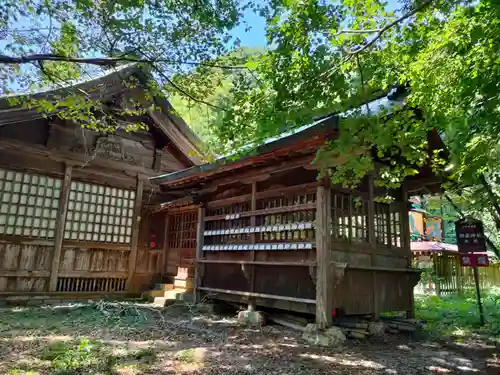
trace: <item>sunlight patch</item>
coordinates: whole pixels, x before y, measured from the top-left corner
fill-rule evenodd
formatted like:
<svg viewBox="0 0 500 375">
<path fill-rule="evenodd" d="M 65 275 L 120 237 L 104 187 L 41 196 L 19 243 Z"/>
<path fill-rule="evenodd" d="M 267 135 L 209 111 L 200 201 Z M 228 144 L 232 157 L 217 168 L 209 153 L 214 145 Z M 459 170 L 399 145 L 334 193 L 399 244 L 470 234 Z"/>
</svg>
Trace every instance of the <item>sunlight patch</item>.
<svg viewBox="0 0 500 375">
<path fill-rule="evenodd" d="M 362 367 L 374 369 L 385 369 L 385 367 L 379 363 L 370 360 L 366 360 L 355 357 L 351 359 L 347 359 L 346 357 L 352 357 L 349 355 L 342 354 L 342 358 L 337 358 L 329 356 L 324 355 L 306 354 L 299 355 L 304 358 L 308 358 L 322 361 L 332 363 L 337 363 L 341 365 L 355 367 Z"/>
</svg>

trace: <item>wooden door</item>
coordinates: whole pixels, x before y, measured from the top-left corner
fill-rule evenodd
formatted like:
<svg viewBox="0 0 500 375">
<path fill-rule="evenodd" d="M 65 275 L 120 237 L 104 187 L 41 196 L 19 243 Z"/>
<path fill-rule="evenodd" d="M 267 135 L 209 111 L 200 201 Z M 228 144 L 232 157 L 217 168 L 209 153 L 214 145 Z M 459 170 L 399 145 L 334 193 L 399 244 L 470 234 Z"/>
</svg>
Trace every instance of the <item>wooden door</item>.
<svg viewBox="0 0 500 375">
<path fill-rule="evenodd" d="M 176 276 L 179 267 L 187 267 L 190 277 L 194 270 L 194 260 L 196 256 L 196 239 L 197 217 L 197 208 L 187 210 L 168 212 L 166 220 L 167 220 L 166 246 L 165 250 L 166 260 L 164 274 L 168 276 Z"/>
</svg>

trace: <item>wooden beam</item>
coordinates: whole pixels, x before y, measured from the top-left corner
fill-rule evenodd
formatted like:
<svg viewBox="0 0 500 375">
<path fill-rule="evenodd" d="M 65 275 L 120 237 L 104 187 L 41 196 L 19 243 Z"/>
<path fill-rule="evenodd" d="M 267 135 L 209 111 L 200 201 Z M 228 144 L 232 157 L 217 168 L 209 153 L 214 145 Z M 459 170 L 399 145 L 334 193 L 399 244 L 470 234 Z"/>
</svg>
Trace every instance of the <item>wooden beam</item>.
<svg viewBox="0 0 500 375">
<path fill-rule="evenodd" d="M 137 177 L 136 194 L 134 208 L 134 214 L 132 224 L 132 232 L 129 259 L 128 275 L 127 284 L 127 290 L 130 290 L 131 286 L 131 282 L 135 272 L 137 258 L 139 233 L 141 217 L 142 199 L 143 194 L 144 182 L 142 176 L 138 175 Z"/>
<path fill-rule="evenodd" d="M 46 278 L 50 277 L 50 271 L 26 270 L 0 270 L 0 277 L 18 277 L 39 278 Z M 45 292 L 40 292 L 41 295 Z"/>
<path fill-rule="evenodd" d="M 160 110 L 148 109 L 148 114 L 169 139 L 175 144 L 177 148 L 187 156 L 190 160 L 190 161 L 196 165 L 200 164 L 203 162 L 199 154 L 199 151 L 196 145 L 193 144 L 177 127 L 169 116 L 169 115 L 164 113 Z"/>
<path fill-rule="evenodd" d="M 288 213 L 302 211 L 307 211 L 316 209 L 316 203 L 308 203 L 306 204 L 302 204 L 298 205 L 269 208 L 253 211 L 242 212 L 238 214 L 240 218 L 247 217 L 268 215 L 284 213 Z M 224 220 L 228 215 L 216 215 L 214 216 L 205 217 L 205 221 L 211 221 Z"/>
<path fill-rule="evenodd" d="M 204 241 L 204 232 L 205 224 L 204 220 L 205 214 L 205 207 L 201 205 L 198 209 L 198 221 L 197 225 L 196 248 L 196 259 L 194 279 L 194 293 L 195 303 L 199 302 L 200 300 L 199 290 L 201 286 L 201 269 L 202 265 L 199 261 L 203 258 L 203 254 L 202 250 Z"/>
<path fill-rule="evenodd" d="M 318 186 L 316 200 L 317 207 L 316 212 L 316 312 L 316 324 L 319 329 L 323 329 L 332 325 L 333 280 L 332 276 L 331 257 L 332 252 L 331 247 L 331 193 L 329 181 L 322 185 Z"/>
<path fill-rule="evenodd" d="M 223 289 L 204 287 L 200 287 L 199 290 L 208 291 L 208 292 L 217 293 L 229 294 L 238 295 L 249 297 L 264 298 L 278 300 L 310 304 L 315 304 L 316 302 L 315 300 L 311 299 L 300 298 L 275 295 L 259 293 L 246 292 L 234 290 Z"/>
<path fill-rule="evenodd" d="M 311 192 L 315 191 L 317 186 L 321 184 L 318 180 L 313 182 L 277 188 L 278 189 L 271 189 L 259 192 L 258 191 L 256 195 L 257 199 L 262 199 L 283 196 L 297 192 L 305 193 L 310 191 Z M 251 200 L 252 196 L 251 194 L 246 194 L 241 196 L 231 197 L 209 202 L 207 203 L 207 207 L 211 208 L 231 204 L 245 202 Z"/>
<path fill-rule="evenodd" d="M 49 285 L 49 291 L 54 293 L 57 289 L 57 281 L 63 242 L 68 205 L 71 187 L 72 165 L 66 165 L 61 193 L 56 221 L 56 226 L 54 244 L 54 248 L 51 267 Z"/>
<path fill-rule="evenodd" d="M 274 266 L 315 266 L 317 263 L 309 261 L 298 262 L 294 262 L 272 261 L 242 261 L 230 260 L 208 259 L 201 259 L 197 261 L 198 263 L 213 264 L 230 264 L 251 265 Z"/>
<path fill-rule="evenodd" d="M 140 166 L 136 166 L 123 162 L 110 160 L 100 157 L 96 157 L 92 158 L 86 155 L 78 153 L 60 150 L 49 149 L 44 146 L 33 145 L 29 145 L 23 142 L 10 139 L 8 140 L 0 140 L 0 150 L 16 154 L 26 155 L 26 154 L 40 158 L 46 158 L 58 162 L 72 163 L 75 166 L 90 166 L 104 168 L 108 168 L 115 171 L 122 171 L 136 174 L 139 173 L 149 176 L 153 176 L 157 174 L 155 171 Z M 98 173 L 97 169 L 94 173 Z"/>
<path fill-rule="evenodd" d="M 245 184 L 251 183 L 254 181 L 261 181 L 270 177 L 274 174 L 291 170 L 309 165 L 314 159 L 314 155 L 308 154 L 308 155 L 296 157 L 291 159 L 282 161 L 271 165 L 256 166 L 252 166 L 253 169 L 230 175 L 232 176 L 216 179 L 214 182 L 205 184 L 203 189 L 208 189 L 234 183 L 240 181 Z"/>
<path fill-rule="evenodd" d="M 111 278 L 124 279 L 128 276 L 127 272 L 112 271 L 106 272 L 79 271 L 62 271 L 59 273 L 59 277 L 76 278 Z"/>
</svg>

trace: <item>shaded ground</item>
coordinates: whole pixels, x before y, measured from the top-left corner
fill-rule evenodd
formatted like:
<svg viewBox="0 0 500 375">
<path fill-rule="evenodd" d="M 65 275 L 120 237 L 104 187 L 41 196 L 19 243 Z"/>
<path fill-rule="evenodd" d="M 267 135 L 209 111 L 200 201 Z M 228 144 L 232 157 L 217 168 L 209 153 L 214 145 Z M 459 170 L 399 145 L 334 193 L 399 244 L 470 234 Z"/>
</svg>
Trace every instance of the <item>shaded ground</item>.
<svg viewBox="0 0 500 375">
<path fill-rule="evenodd" d="M 496 349 L 479 342 L 472 348 L 470 342 L 457 345 L 446 345 L 395 336 L 389 336 L 362 342 L 350 341 L 342 348 L 316 348 L 305 344 L 298 333 L 278 326 L 267 326 L 256 330 L 238 327 L 234 319 L 222 318 L 184 307 L 172 307 L 161 313 L 145 305 L 129 304 L 111 304 L 102 302 L 85 306 L 3 309 L 0 321 L 0 374 L 103 374 L 143 375 L 148 374 L 232 374 L 402 374 L 406 375 L 440 373 L 463 374 L 487 374 L 487 361 L 495 361 Z"/>
</svg>

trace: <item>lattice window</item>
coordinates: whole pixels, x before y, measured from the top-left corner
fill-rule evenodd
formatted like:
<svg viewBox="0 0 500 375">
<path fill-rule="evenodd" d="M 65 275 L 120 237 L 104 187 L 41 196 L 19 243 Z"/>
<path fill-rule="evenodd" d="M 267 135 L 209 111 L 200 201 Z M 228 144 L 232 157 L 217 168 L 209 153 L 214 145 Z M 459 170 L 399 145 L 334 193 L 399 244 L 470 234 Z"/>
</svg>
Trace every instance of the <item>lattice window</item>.
<svg viewBox="0 0 500 375">
<path fill-rule="evenodd" d="M 131 242 L 133 214 L 135 199 L 135 192 L 128 190 L 78 182 L 72 182 L 69 200 L 64 237 L 67 240 L 81 240 L 112 243 L 121 243 L 126 244 Z"/>
<path fill-rule="evenodd" d="M 368 242 L 368 202 L 358 197 L 352 195 L 336 192 L 332 192 L 332 222 L 333 238 L 341 240 L 351 241 Z"/>
<path fill-rule="evenodd" d="M 70 277 L 59 277 L 57 281 L 57 292 L 122 292 L 126 290 L 126 279 L 122 278 L 92 278 Z"/>
<path fill-rule="evenodd" d="M 375 235 L 377 244 L 393 247 L 402 247 L 401 232 L 401 223 L 400 214 L 397 210 L 398 206 L 380 203 L 375 203 Z"/>
<path fill-rule="evenodd" d="M 401 226 L 400 213 L 396 211 L 391 211 L 390 216 L 390 221 L 391 231 L 390 229 L 391 237 L 391 246 L 394 247 L 402 247 L 402 241 Z"/>
<path fill-rule="evenodd" d="M 39 175 L 0 169 L 0 234 L 15 235 L 19 235 L 50 239 L 55 237 L 56 220 L 59 203 L 61 180 Z"/>
<path fill-rule="evenodd" d="M 182 249 L 192 249 L 196 248 L 196 239 L 197 217 L 197 211 L 190 211 L 182 213 L 174 214 L 169 217 L 169 231 L 168 240 L 169 248 Z"/>
</svg>

